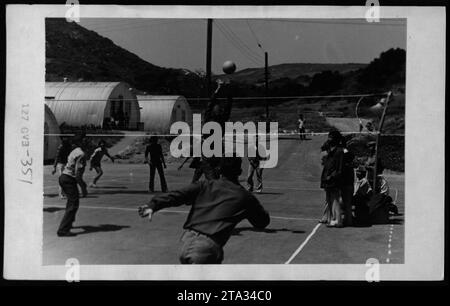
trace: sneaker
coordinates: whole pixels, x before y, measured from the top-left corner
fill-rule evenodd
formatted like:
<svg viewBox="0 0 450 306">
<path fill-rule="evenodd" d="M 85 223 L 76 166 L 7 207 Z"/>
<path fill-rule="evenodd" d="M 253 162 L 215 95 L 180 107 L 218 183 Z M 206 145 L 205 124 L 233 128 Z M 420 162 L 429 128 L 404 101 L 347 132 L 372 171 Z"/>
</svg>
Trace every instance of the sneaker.
<svg viewBox="0 0 450 306">
<path fill-rule="evenodd" d="M 257 193 L 262 193 L 262 189 L 258 189 L 254 191 Z"/>
</svg>

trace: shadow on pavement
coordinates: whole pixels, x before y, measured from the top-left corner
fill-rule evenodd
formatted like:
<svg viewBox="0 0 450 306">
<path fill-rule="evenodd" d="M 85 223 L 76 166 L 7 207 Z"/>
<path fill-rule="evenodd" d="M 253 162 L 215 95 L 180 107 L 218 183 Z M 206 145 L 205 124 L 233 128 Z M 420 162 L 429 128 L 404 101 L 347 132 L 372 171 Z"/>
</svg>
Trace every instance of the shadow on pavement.
<svg viewBox="0 0 450 306">
<path fill-rule="evenodd" d="M 106 190 L 102 191 L 101 189 L 103 188 L 98 188 L 93 194 L 99 195 L 110 194 L 108 195 L 117 194 L 150 194 L 148 190 L 120 190 L 122 189 L 116 190 Z"/>
<path fill-rule="evenodd" d="M 280 195 L 285 193 L 273 192 L 254 192 L 254 194 L 267 195 Z"/>
<path fill-rule="evenodd" d="M 285 228 L 279 229 L 265 228 L 267 229 L 257 229 L 253 227 L 239 227 L 241 228 L 236 228 L 232 231 L 232 235 L 240 235 L 242 231 L 260 232 L 269 233 L 288 232 L 299 234 L 305 233 L 305 231 L 297 230 L 290 230 Z"/>
<path fill-rule="evenodd" d="M 93 188 L 91 187 L 92 190 L 101 189 L 129 189 L 125 186 L 100 186 Z"/>
<path fill-rule="evenodd" d="M 65 210 L 65 208 L 59 207 L 48 207 L 43 209 L 44 212 L 53 213 L 58 211 Z"/>
<path fill-rule="evenodd" d="M 77 226 L 72 228 L 75 229 L 81 229 L 84 231 L 82 232 L 76 233 L 76 235 L 89 234 L 89 233 L 102 232 L 107 232 L 118 231 L 125 228 L 129 228 L 130 226 L 117 225 L 107 224 L 101 224 L 103 225 L 93 226 L 88 226 L 90 225 L 84 226 Z"/>
</svg>

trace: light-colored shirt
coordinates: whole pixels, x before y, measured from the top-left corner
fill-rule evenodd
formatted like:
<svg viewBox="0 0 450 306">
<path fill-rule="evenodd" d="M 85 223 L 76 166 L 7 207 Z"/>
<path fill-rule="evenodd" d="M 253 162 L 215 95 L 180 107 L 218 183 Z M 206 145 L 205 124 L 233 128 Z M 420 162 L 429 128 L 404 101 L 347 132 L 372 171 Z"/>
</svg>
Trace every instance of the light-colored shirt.
<svg viewBox="0 0 450 306">
<path fill-rule="evenodd" d="M 86 164 L 86 161 L 85 154 L 81 148 L 77 147 L 69 154 L 67 163 L 63 171 L 63 175 L 64 174 L 71 176 L 75 178 L 79 170 L 83 170 Z M 78 162 L 78 165 L 79 169 L 76 169 L 77 165 Z"/>
<path fill-rule="evenodd" d="M 303 120 L 299 119 L 298 118 L 299 125 L 298 126 L 299 128 L 303 128 L 304 122 Z"/>
</svg>

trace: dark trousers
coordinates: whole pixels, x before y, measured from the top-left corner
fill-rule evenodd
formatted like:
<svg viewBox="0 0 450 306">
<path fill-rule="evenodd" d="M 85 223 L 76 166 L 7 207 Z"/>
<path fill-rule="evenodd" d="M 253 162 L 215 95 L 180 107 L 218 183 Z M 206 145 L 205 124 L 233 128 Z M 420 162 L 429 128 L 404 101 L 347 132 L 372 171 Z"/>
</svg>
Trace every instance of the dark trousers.
<svg viewBox="0 0 450 306">
<path fill-rule="evenodd" d="M 182 264 L 220 264 L 223 260 L 223 251 L 222 246 L 217 243 L 209 237 L 200 233 L 190 230 L 184 232 L 182 239 L 183 245 L 179 259 Z"/>
<path fill-rule="evenodd" d="M 298 136 L 300 136 L 300 140 L 306 140 L 305 129 L 306 128 L 300 128 L 299 131 L 300 135 Z"/>
<path fill-rule="evenodd" d="M 161 163 L 151 163 L 150 166 L 150 175 L 149 190 L 153 192 L 154 190 L 154 182 L 156 169 L 158 172 L 158 174 L 160 178 L 160 182 L 162 191 L 165 192 L 167 191 L 167 186 L 164 174 L 163 167 Z"/>
<path fill-rule="evenodd" d="M 69 232 L 75 219 L 76 214 L 79 206 L 79 195 L 77 185 L 77 180 L 69 175 L 63 174 L 59 177 L 59 184 L 66 196 L 67 200 L 65 213 L 58 229 L 58 233 L 65 233 Z"/>
<path fill-rule="evenodd" d="M 87 184 L 84 182 L 83 177 L 84 173 L 84 169 L 79 171 L 77 175 L 76 180 L 81 189 L 82 196 L 85 197 L 86 197 L 88 193 L 87 190 Z"/>
<path fill-rule="evenodd" d="M 200 179 L 203 174 L 203 172 L 201 168 L 199 167 L 197 168 L 195 168 L 194 173 L 192 179 L 192 183 L 194 183 L 200 180 Z"/>
<path fill-rule="evenodd" d="M 352 207 L 353 205 L 353 196 L 354 186 L 352 185 L 349 185 L 341 187 L 341 196 L 343 204 L 344 213 L 345 219 L 344 218 L 345 225 L 350 226 L 352 225 L 353 221 Z"/>
<path fill-rule="evenodd" d="M 254 185 L 253 177 L 255 172 L 256 172 L 256 176 L 257 184 L 256 189 L 257 191 L 261 191 L 263 187 L 263 180 L 262 178 L 263 168 L 260 168 L 259 165 L 252 165 L 252 163 L 249 163 L 248 173 L 247 180 L 247 189 L 252 192 Z"/>
</svg>

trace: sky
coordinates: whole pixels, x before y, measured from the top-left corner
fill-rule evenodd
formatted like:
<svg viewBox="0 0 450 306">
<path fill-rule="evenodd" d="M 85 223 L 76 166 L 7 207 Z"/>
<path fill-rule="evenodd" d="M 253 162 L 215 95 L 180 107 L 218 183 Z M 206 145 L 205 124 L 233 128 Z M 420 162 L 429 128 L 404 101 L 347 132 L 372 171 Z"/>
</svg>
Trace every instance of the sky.
<svg viewBox="0 0 450 306">
<path fill-rule="evenodd" d="M 400 19 L 382 20 L 378 23 L 370 23 L 359 19 L 216 19 L 213 21 L 212 44 L 212 72 L 218 74 L 222 73 L 222 64 L 229 59 L 235 62 L 238 70 L 264 66 L 264 52 L 268 52 L 269 65 L 288 63 L 368 63 L 390 48 L 406 48 L 406 20 Z M 116 44 L 155 65 L 168 68 L 183 68 L 191 70 L 206 70 L 206 43 L 207 21 L 203 19 L 102 19 L 86 18 L 80 20 L 80 25 L 110 39 Z"/>
</svg>

